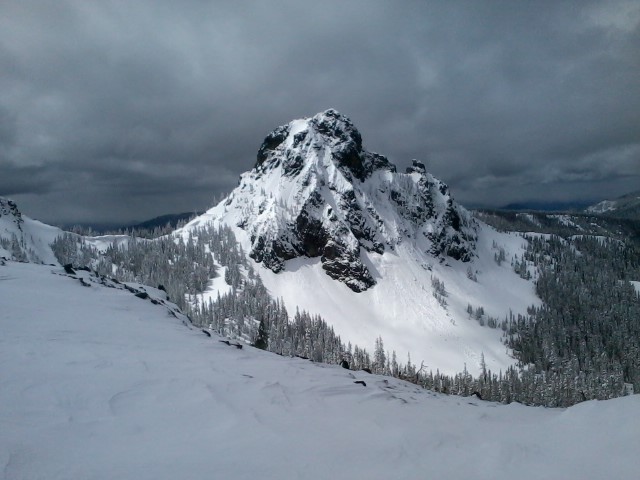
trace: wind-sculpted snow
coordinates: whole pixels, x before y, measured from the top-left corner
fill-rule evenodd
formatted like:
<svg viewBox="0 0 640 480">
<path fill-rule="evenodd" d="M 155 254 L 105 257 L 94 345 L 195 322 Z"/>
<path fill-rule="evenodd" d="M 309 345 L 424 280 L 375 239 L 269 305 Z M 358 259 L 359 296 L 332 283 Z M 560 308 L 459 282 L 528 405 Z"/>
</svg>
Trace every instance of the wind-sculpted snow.
<svg viewBox="0 0 640 480">
<path fill-rule="evenodd" d="M 518 404 L 504 405 L 436 394 L 399 380 L 272 354 L 246 346 L 241 350 L 186 326 L 163 306 L 91 280 L 89 272 L 78 273 L 75 280 L 65 275 L 62 268 L 10 262 L 0 268 L 0 479 L 131 479 L 146 480 L 219 478 L 223 479 L 288 478 L 321 479 L 390 478 L 394 479 L 439 478 L 455 480 L 636 479 L 640 446 L 640 396 L 588 402 L 566 409 L 532 408 Z M 160 300 L 163 293 L 134 284 L 148 292 Z M 91 283 L 91 287 L 82 286 L 79 277 Z"/>
<path fill-rule="evenodd" d="M 432 255 L 469 261 L 474 254 L 477 226 L 468 212 L 454 202 L 447 186 L 426 172 L 424 165 L 416 161 L 405 173 L 401 173 L 384 157 L 363 149 L 361 136 L 351 121 L 334 110 L 328 110 L 309 119 L 297 120 L 276 129 L 268 135 L 259 150 L 256 165 L 253 170 L 242 175 L 239 185 L 224 203 L 222 216 L 246 231 L 251 239 L 250 256 L 274 272 L 282 271 L 287 260 L 300 257 L 320 258 L 324 270 L 331 278 L 341 281 L 354 291 L 362 292 L 377 282 L 361 256 L 361 249 L 379 254 L 394 250 L 401 242 L 410 242 L 417 248 Z"/>
</svg>

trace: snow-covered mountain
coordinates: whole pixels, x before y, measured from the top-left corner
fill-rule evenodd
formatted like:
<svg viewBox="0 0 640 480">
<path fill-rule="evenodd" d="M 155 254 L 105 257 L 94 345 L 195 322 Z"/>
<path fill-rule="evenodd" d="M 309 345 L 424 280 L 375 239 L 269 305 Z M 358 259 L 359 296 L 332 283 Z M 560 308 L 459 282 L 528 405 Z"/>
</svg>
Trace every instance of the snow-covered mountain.
<svg viewBox="0 0 640 480">
<path fill-rule="evenodd" d="M 60 229 L 32 219 L 21 214 L 15 202 L 0 196 L 0 257 L 16 260 L 38 263 L 56 264 L 58 263 L 51 249 L 50 245 L 56 237 L 62 233 Z"/>
<path fill-rule="evenodd" d="M 371 349 L 380 335 L 388 352 L 395 351 L 402 362 L 411 354 L 413 363 L 449 373 L 459 372 L 466 364 L 471 371 L 478 370 L 483 354 L 487 366 L 496 371 L 514 362 L 499 339 L 501 331 L 483 327 L 473 318 L 480 309 L 484 312 L 481 322 L 487 322 L 489 316 L 502 321 L 510 312 L 523 314 L 529 305 L 538 303 L 532 283 L 515 274 L 509 260 L 522 256 L 524 239 L 514 234 L 502 234 L 479 222 L 453 200 L 447 186 L 428 173 L 419 161 L 402 174 L 383 156 L 365 151 L 360 135 L 350 120 L 331 109 L 308 119 L 297 120 L 272 132 L 261 146 L 255 168 L 242 175 L 239 186 L 224 201 L 190 223 L 177 235 L 197 234 L 197 225 L 226 223 L 232 229 L 273 297 L 282 299 L 292 315 L 298 308 L 323 317 L 343 339 Z M 39 263 L 58 264 L 49 244 L 63 231 L 22 216 L 14 202 L 3 199 L 0 205 L 0 257 Z M 110 245 L 129 241 L 126 236 L 78 237 L 78 241 L 102 253 Z M 229 286 L 219 278 L 213 280 L 201 299 L 206 300 L 228 292 Z M 499 255 L 506 261 L 494 262 Z"/>
<path fill-rule="evenodd" d="M 241 175 L 238 187 L 222 202 L 188 224 L 179 232 L 186 236 L 201 225 L 221 223 L 229 225 L 258 268 L 263 281 L 274 297 L 282 297 L 289 311 L 298 308 L 322 315 L 345 339 L 371 346 L 379 334 L 386 340 L 386 348 L 396 350 L 403 359 L 410 352 L 414 360 L 448 372 L 460 371 L 466 362 L 474 370 L 484 352 L 487 363 L 499 369 L 513 362 L 500 342 L 498 332 L 483 328 L 471 319 L 467 309 L 482 307 L 487 315 L 503 319 L 510 311 L 524 313 L 527 306 L 538 302 L 533 292 L 533 284 L 514 274 L 509 262 L 522 252 L 523 238 L 500 233 L 474 219 L 466 209 L 455 203 L 447 186 L 427 172 L 424 165 L 416 161 L 403 174 L 384 156 L 364 150 L 360 133 L 349 119 L 332 109 L 308 118 L 295 120 L 270 132 L 260 147 L 254 169 Z M 493 261 L 500 253 L 508 261 L 502 264 Z"/>
<path fill-rule="evenodd" d="M 376 478 L 411 479 L 429 477 L 456 479 L 622 479 L 637 476 L 640 431 L 638 427 L 639 395 L 604 401 L 591 401 L 566 409 L 533 408 L 517 404 L 506 405 L 434 393 L 399 380 L 267 353 L 247 346 L 239 350 L 182 323 L 163 302 L 162 292 L 146 288 L 147 299 L 82 271 L 69 277 L 61 267 L 5 262 L 0 271 L 0 479 L 135 479 Z"/>
<path fill-rule="evenodd" d="M 467 261 L 471 259 L 477 235 L 477 226 L 468 212 L 454 202 L 446 185 L 426 172 L 424 165 L 415 161 L 406 173 L 398 173 L 395 167 L 383 156 L 363 150 L 361 135 L 349 119 L 334 110 L 328 110 L 308 119 L 298 120 L 276 129 L 267 136 L 259 150 L 255 168 L 242 176 L 239 187 L 223 202 L 226 208 L 225 219 L 246 231 L 251 241 L 250 256 L 277 274 L 283 270 L 285 261 L 300 257 L 319 258 L 323 269 L 329 276 L 344 283 L 354 292 L 361 292 L 375 285 L 376 280 L 361 251 L 378 254 L 394 251 L 400 243 L 409 242 L 421 251 Z"/>
<path fill-rule="evenodd" d="M 589 207 L 585 210 L 587 213 L 603 215 L 619 218 L 623 218 L 640 219 L 640 191 L 635 191 L 613 200 L 605 200 Z"/>
</svg>

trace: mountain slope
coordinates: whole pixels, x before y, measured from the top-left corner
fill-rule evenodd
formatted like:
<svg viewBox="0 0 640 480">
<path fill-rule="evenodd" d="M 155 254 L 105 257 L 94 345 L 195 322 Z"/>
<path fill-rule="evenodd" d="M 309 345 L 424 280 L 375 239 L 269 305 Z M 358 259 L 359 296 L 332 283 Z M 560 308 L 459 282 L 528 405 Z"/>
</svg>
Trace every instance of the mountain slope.
<svg viewBox="0 0 640 480">
<path fill-rule="evenodd" d="M 57 264 L 58 263 L 50 247 L 51 242 L 63 232 L 58 228 L 45 224 L 22 215 L 14 201 L 0 197 L 0 257 L 37 263 Z"/>
<path fill-rule="evenodd" d="M 640 220 L 640 191 L 635 191 L 613 200 L 605 200 L 589 207 L 585 210 L 587 213 L 603 215 L 618 218 L 626 218 Z"/>
<path fill-rule="evenodd" d="M 473 371 L 479 366 L 482 353 L 495 371 L 512 363 L 496 331 L 480 327 L 467 313 L 468 306 L 483 307 L 487 314 L 502 319 L 511 311 L 524 313 L 528 305 L 539 303 L 533 292 L 533 284 L 513 273 L 508 261 L 522 254 L 523 239 L 515 235 L 501 234 L 479 222 L 454 201 L 447 186 L 428 173 L 419 161 L 402 174 L 385 157 L 364 150 L 360 134 L 350 120 L 331 109 L 308 119 L 296 120 L 271 132 L 262 144 L 255 168 L 241 176 L 239 185 L 225 200 L 178 231 L 185 238 L 199 226 L 223 223 L 230 226 L 245 250 L 255 262 L 262 279 L 274 297 L 282 297 L 290 312 L 298 307 L 324 317 L 344 339 L 371 346 L 379 334 L 385 339 L 387 349 L 396 350 L 402 360 L 410 353 L 416 363 L 453 373 L 461 370 L 466 362 Z M 493 259 L 502 250 L 508 262 L 498 265 Z"/>
<path fill-rule="evenodd" d="M 637 423 L 640 395 L 602 402 L 590 401 L 568 409 L 531 408 L 516 404 L 508 406 L 434 394 L 401 381 L 273 355 L 248 347 L 238 350 L 185 327 L 164 308 L 120 290 L 99 286 L 83 287 L 79 281 L 62 276 L 59 268 L 9 262 L 0 268 L 0 372 L 0 473 L 2 479 L 132 478 L 143 479 L 260 478 L 386 478 L 409 479 L 428 475 L 450 479 L 632 478 L 636 475 L 640 433 Z M 362 379 L 367 387 L 353 383 Z"/>
<path fill-rule="evenodd" d="M 282 270 L 286 260 L 302 257 L 320 258 L 323 270 L 331 277 L 340 281 L 356 292 L 364 291 L 374 285 L 376 281 L 360 254 L 360 250 L 379 254 L 394 250 L 398 244 L 410 238 L 417 247 L 436 255 L 443 255 L 468 261 L 472 255 L 476 228 L 471 216 L 453 202 L 446 185 L 429 175 L 418 161 L 404 174 L 397 173 L 395 167 L 383 156 L 363 150 L 360 135 L 349 119 L 330 109 L 309 119 L 294 121 L 273 131 L 265 140 L 260 148 L 255 168 L 241 177 L 240 185 L 227 199 L 228 219 L 247 231 L 251 241 L 250 256 L 276 273 Z"/>
</svg>

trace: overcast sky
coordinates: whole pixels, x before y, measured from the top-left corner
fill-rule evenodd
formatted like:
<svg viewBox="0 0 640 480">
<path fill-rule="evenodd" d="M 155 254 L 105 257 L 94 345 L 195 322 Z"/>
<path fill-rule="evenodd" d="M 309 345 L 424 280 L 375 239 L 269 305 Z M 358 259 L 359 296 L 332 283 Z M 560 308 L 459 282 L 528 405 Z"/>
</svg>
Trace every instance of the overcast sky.
<svg viewBox="0 0 640 480">
<path fill-rule="evenodd" d="M 447 2 L 443 1 L 175 1 L 1 0 L 0 5 L 0 194 L 15 199 L 26 215 L 51 223 L 140 221 L 160 214 L 206 209 L 236 185 L 239 174 L 253 167 L 260 143 L 272 128 L 332 107 L 351 118 L 362 134 L 365 148 L 385 155 L 402 170 L 414 158 L 425 162 L 429 171 L 449 184 L 456 199 L 467 206 L 501 206 L 512 202 L 594 200 L 615 197 L 640 188 L 640 1 Z"/>
</svg>

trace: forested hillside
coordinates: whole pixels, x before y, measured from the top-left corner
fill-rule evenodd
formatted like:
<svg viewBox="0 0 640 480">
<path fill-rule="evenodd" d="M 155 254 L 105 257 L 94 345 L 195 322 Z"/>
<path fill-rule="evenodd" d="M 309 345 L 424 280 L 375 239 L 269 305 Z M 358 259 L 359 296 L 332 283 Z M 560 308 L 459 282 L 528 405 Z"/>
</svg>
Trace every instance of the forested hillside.
<svg viewBox="0 0 640 480">
<path fill-rule="evenodd" d="M 363 348 L 345 343 L 321 317 L 297 310 L 292 316 L 278 299 L 272 299 L 228 227 L 200 227 L 184 241 L 182 237 L 162 236 L 151 240 L 133 238 L 125 245 L 115 243 L 101 253 L 76 234 L 64 234 L 52 246 L 59 260 L 76 266 L 89 265 L 102 275 L 112 276 L 121 281 L 136 281 L 165 288 L 173 300 L 188 313 L 196 325 L 239 338 L 281 355 L 300 356 L 319 362 L 338 363 L 346 361 L 352 369 L 366 368 L 376 372 L 405 378 L 436 391 L 465 395 L 477 394 L 485 399 L 508 403 L 514 401 L 535 405 L 564 406 L 594 398 L 612 398 L 640 388 L 640 295 L 631 282 L 640 280 L 640 249 L 633 235 L 633 223 L 610 220 L 601 223 L 576 221 L 574 217 L 540 214 L 484 213 L 478 217 L 502 229 L 529 231 L 523 236 L 528 246 L 524 257 L 510 259 L 513 268 L 523 276 L 534 276 L 537 294 L 544 302 L 543 306 L 530 308 L 527 315 L 511 315 L 505 319 L 492 318 L 484 314 L 482 307 L 469 307 L 469 320 L 503 330 L 505 347 L 511 350 L 518 365 L 501 372 L 492 372 L 484 367 L 481 375 L 475 377 L 465 370 L 458 375 L 450 376 L 416 367 L 409 358 L 406 364 L 399 363 L 394 352 L 385 352 L 383 338 L 377 340 L 373 356 Z M 222 275 L 225 286 L 214 298 L 201 296 L 213 278 Z M 495 261 L 499 263 L 510 260 L 496 254 Z"/>
<path fill-rule="evenodd" d="M 133 237 L 125 244 L 115 242 L 102 253 L 79 235 L 67 233 L 57 239 L 53 245 L 54 252 L 62 264 L 71 264 L 76 267 L 89 266 L 100 275 L 111 276 L 122 282 L 135 281 L 154 286 L 162 286 L 176 304 L 188 314 L 195 325 L 246 341 L 278 354 L 309 358 L 317 362 L 338 363 L 345 359 L 353 369 L 367 368 L 382 374 L 395 355 L 384 353 L 381 340 L 376 358 L 378 362 L 372 362 L 370 353 L 356 345 L 344 344 L 322 318 L 305 311 L 297 311 L 291 316 L 279 300 L 270 296 L 228 227 L 213 228 L 209 226 L 199 228 L 183 242 L 181 236 L 162 236 L 152 240 Z M 202 301 L 200 296 L 215 276 L 227 286 L 215 298 Z M 402 370 L 412 374 L 414 368 L 410 362 Z M 394 371 L 399 372 L 401 367 L 395 364 Z"/>
<path fill-rule="evenodd" d="M 522 233 L 529 244 L 524 258 L 512 260 L 513 268 L 528 276 L 533 268 L 536 276 L 536 294 L 545 302 L 542 307 L 529 309 L 528 316 L 516 316 L 506 319 L 488 319 L 487 324 L 504 329 L 504 341 L 518 361 L 518 367 L 497 374 L 489 372 L 476 379 L 465 373 L 453 379 L 439 376 L 426 382 L 437 390 L 467 393 L 478 390 L 484 398 L 501 401 L 519 401 L 524 403 L 563 406 L 592 398 L 605 399 L 640 390 L 640 294 L 637 286 L 640 279 L 640 250 L 635 223 L 582 215 L 574 216 L 537 213 L 481 212 L 479 218 L 501 229 L 536 233 Z"/>
</svg>

